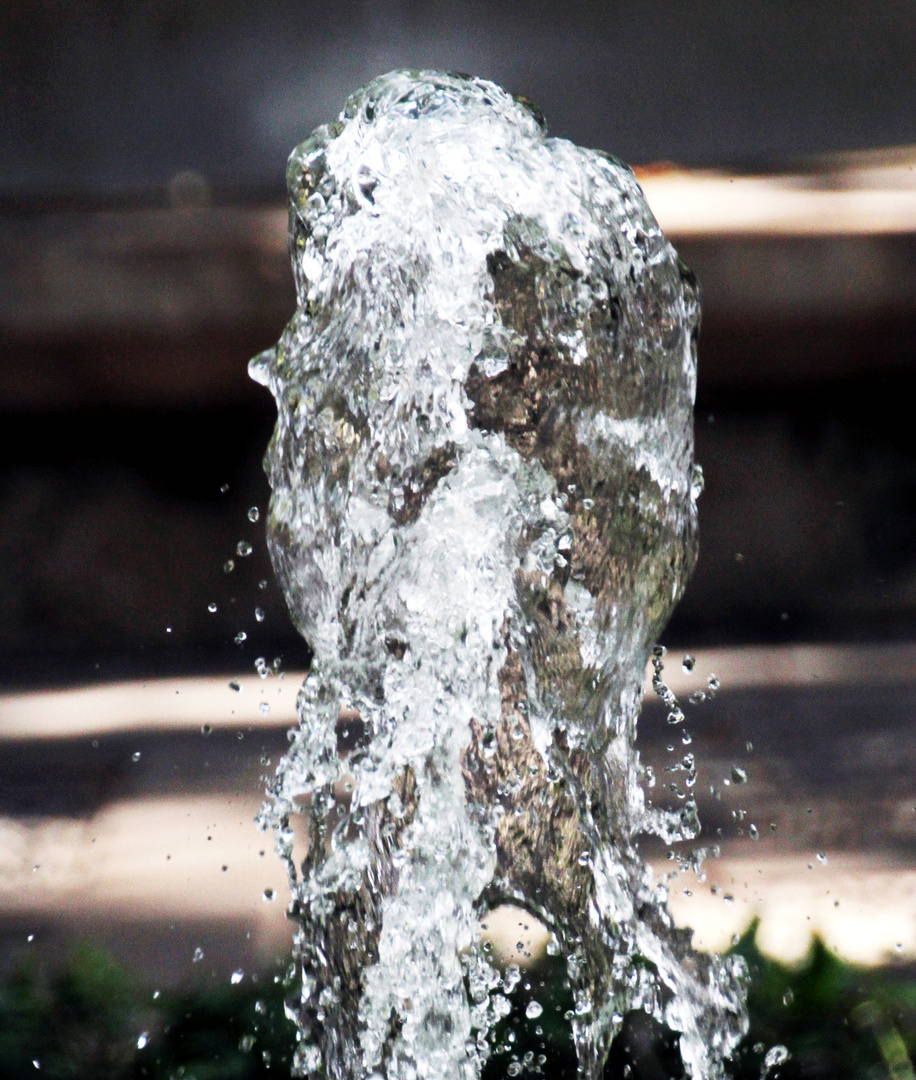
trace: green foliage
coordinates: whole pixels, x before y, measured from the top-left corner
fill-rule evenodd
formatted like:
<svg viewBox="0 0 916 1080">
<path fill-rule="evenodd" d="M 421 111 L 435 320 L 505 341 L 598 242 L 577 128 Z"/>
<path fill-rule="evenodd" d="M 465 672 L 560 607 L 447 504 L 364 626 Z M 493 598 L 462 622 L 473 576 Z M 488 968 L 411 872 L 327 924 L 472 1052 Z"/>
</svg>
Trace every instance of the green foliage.
<svg viewBox="0 0 916 1080">
<path fill-rule="evenodd" d="M 0 1080 L 83 1080 L 279 1080 L 289 1076 L 295 1035 L 282 1007 L 288 987 L 280 971 L 264 972 L 237 985 L 196 985 L 154 996 L 132 980 L 106 951 L 84 943 L 53 970 L 46 970 L 32 957 L 0 985 Z M 778 1044 L 787 1047 L 791 1057 L 768 1073 L 768 1080 L 913 1080 L 916 1051 L 916 981 L 910 968 L 863 969 L 842 962 L 817 939 L 803 963 L 791 967 L 768 958 L 758 949 L 753 925 L 735 948 L 748 962 L 750 1030 L 732 1064 L 732 1080 L 759 1080 L 766 1052 Z M 569 1019 L 573 1002 L 560 964 L 555 964 L 522 978 L 511 999 L 512 1009 L 491 1034 L 492 1054 L 483 1080 L 501 1080 L 506 1076 L 575 1080 L 576 1066 Z M 675 1036 L 643 1014 L 631 1014 L 612 1050 L 605 1080 L 670 1080 L 683 1076 Z M 526 1015 L 533 1000 L 543 1007 L 539 1016 Z"/>
<path fill-rule="evenodd" d="M 133 1055 L 130 1031 L 139 1010 L 137 991 L 121 968 L 103 951 L 83 944 L 74 951 L 65 967 L 46 977 L 34 961 L 19 968 L 0 989 L 0 1076 L 14 1078 L 40 1075 L 57 1080 L 89 1076 L 104 1080 L 129 1076 Z"/>
<path fill-rule="evenodd" d="M 23 1080 L 42 1077 L 60 1080 L 266 1080 L 289 1076 L 294 1040 L 292 1025 L 284 1017 L 283 1002 L 286 985 L 278 973 L 270 972 L 236 986 L 192 987 L 155 997 L 135 984 L 105 950 L 85 944 L 74 950 L 59 967 L 48 973 L 33 959 L 19 966 L 0 988 L 0 1079 Z"/>
<path fill-rule="evenodd" d="M 842 962 L 817 937 L 802 964 L 789 966 L 768 958 L 759 949 L 756 942 L 757 925 L 753 923 L 734 950 L 745 957 L 751 974 L 748 997 L 750 1029 L 733 1063 L 733 1080 L 759 1080 L 764 1054 L 775 1045 L 784 1045 L 791 1055 L 788 1060 L 768 1074 L 770 1080 L 913 1080 L 912 1062 L 916 1051 L 916 985 L 912 969 L 890 968 L 866 969 Z"/>
</svg>

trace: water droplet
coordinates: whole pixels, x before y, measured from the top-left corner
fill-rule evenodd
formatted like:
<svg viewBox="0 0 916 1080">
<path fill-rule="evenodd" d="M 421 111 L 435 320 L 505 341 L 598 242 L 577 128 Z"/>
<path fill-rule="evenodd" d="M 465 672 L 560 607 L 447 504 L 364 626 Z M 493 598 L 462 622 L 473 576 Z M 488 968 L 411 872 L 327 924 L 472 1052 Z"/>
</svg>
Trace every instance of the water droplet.
<svg viewBox="0 0 916 1080">
<path fill-rule="evenodd" d="M 269 702 L 263 701 L 259 703 L 259 711 L 264 715 L 268 715 L 270 712 L 270 707 Z"/>
<path fill-rule="evenodd" d="M 259 510 L 257 506 L 252 506 L 248 511 L 247 515 L 249 520 L 253 523 L 255 523 L 259 520 L 260 514 Z"/>
<path fill-rule="evenodd" d="M 240 645 L 244 643 L 247 639 L 248 635 L 245 631 L 239 631 L 235 636 L 234 640 L 236 644 Z"/>
<path fill-rule="evenodd" d="M 216 613 L 218 610 L 218 605 L 214 602 L 210 602 L 207 609 L 211 613 Z"/>
<path fill-rule="evenodd" d="M 201 726 L 201 733 L 206 736 L 209 736 L 212 732 L 213 729 L 211 724 L 206 723 Z"/>
<path fill-rule="evenodd" d="M 693 671 L 696 662 L 695 657 L 690 654 L 686 654 L 683 658 L 682 663 L 682 667 L 685 672 L 689 672 Z"/>
<path fill-rule="evenodd" d="M 246 1053 L 250 1051 L 254 1045 L 255 1041 L 255 1037 L 249 1033 L 240 1037 L 239 1046 L 240 1051 Z"/>
<path fill-rule="evenodd" d="M 140 760 L 141 756 L 141 751 L 135 751 L 132 755 L 132 761 L 136 763 Z"/>
<path fill-rule="evenodd" d="M 35 938 L 35 933 L 31 933 L 27 935 L 27 942 L 31 943 L 33 942 Z"/>
<path fill-rule="evenodd" d="M 223 565 L 223 569 L 224 573 L 228 574 L 233 572 L 235 568 L 234 560 L 228 559 Z"/>
<path fill-rule="evenodd" d="M 717 675 L 711 674 L 707 680 L 707 687 L 710 693 L 711 694 L 715 694 L 718 690 L 720 686 L 720 681 Z"/>
<path fill-rule="evenodd" d="M 237 554 L 241 557 L 246 557 L 250 555 L 253 549 L 251 544 L 248 542 L 243 540 L 238 542 L 236 549 Z"/>
<path fill-rule="evenodd" d="M 233 985 L 237 985 L 243 980 L 244 974 L 242 970 L 236 970 L 231 974 L 230 979 L 230 983 Z"/>
<path fill-rule="evenodd" d="M 41 1068 L 39 1059 L 32 1059 L 32 1064 L 35 1069 L 39 1069 Z"/>
<path fill-rule="evenodd" d="M 166 633 L 168 634 L 172 633 L 172 628 L 171 626 L 167 626 L 165 630 Z"/>
<path fill-rule="evenodd" d="M 746 771 L 742 768 L 736 765 L 732 765 L 730 772 L 732 782 L 736 784 L 742 784 L 747 782 L 748 777 Z"/>
<path fill-rule="evenodd" d="M 268 584 L 267 579 L 261 579 L 258 583 L 259 590 L 266 590 Z"/>
<path fill-rule="evenodd" d="M 148 1033 L 144 1032 L 140 1034 L 137 1040 L 137 1049 L 143 1049 L 147 1044 L 149 1040 Z"/>
<path fill-rule="evenodd" d="M 828 861 L 826 854 L 821 852 L 817 852 L 816 857 L 817 861 L 823 865 L 826 865 Z"/>
<path fill-rule="evenodd" d="M 197 963 L 201 962 L 204 958 L 204 952 L 202 948 L 198 946 L 195 949 L 192 956 L 192 963 Z"/>
<path fill-rule="evenodd" d="M 153 1000 L 158 1000 L 161 992 L 158 989 L 153 992 L 152 996 Z"/>
<path fill-rule="evenodd" d="M 220 488 L 220 492 L 224 494 L 228 493 L 230 489 L 230 485 L 227 483 L 223 483 Z"/>
<path fill-rule="evenodd" d="M 256 621 L 259 623 L 263 622 L 265 618 L 265 614 L 264 610 L 260 607 L 256 607 L 254 612 Z"/>
<path fill-rule="evenodd" d="M 276 895 L 275 890 L 271 888 L 266 888 L 263 893 L 263 898 L 264 902 L 273 902 Z"/>
<path fill-rule="evenodd" d="M 783 995 L 782 1000 L 783 1004 L 787 1007 L 791 1005 L 794 1000 L 794 994 L 791 989 L 787 989 Z"/>
<path fill-rule="evenodd" d="M 32 870 L 33 873 L 37 872 L 40 868 L 40 864 L 37 864 L 33 865 Z"/>
<path fill-rule="evenodd" d="M 230 680 L 228 684 L 229 689 L 235 692 L 241 692 L 242 688 L 241 684 L 236 680 Z"/>
<path fill-rule="evenodd" d="M 527 1006 L 525 1014 L 528 1019 L 535 1019 L 541 1016 L 543 1012 L 543 1006 L 537 1001 L 532 999 Z"/>
<path fill-rule="evenodd" d="M 764 1063 L 763 1077 L 766 1078 L 769 1072 L 779 1065 L 783 1064 L 789 1059 L 790 1054 L 787 1048 L 782 1045 L 776 1045 L 769 1050 L 765 1056 Z"/>
<path fill-rule="evenodd" d="M 750 836 L 752 840 L 757 840 L 759 836 L 759 832 L 757 827 L 755 824 L 751 824 L 748 831 Z"/>
</svg>

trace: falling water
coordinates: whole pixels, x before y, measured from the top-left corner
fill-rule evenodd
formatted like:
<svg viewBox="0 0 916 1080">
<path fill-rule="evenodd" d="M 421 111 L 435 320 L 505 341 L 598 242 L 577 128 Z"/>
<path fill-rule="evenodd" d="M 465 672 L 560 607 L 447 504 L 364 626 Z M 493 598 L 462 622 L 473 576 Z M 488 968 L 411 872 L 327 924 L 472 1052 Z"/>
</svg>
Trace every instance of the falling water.
<svg viewBox="0 0 916 1080">
<path fill-rule="evenodd" d="M 482 79 L 428 72 L 395 72 L 356 92 L 337 121 L 317 129 L 289 158 L 290 244 L 299 305 L 276 347 L 252 361 L 251 376 L 272 390 L 279 414 L 266 462 L 273 493 L 267 522 L 270 551 L 294 620 L 315 654 L 298 701 L 299 725 L 270 790 L 264 821 L 274 827 L 289 870 L 301 990 L 290 1007 L 299 1025 L 298 1073 L 307 1077 L 437 1080 L 478 1077 L 519 971 L 490 962 L 478 928 L 489 910 L 509 902 L 537 916 L 565 962 L 580 1075 L 595 1080 L 627 1012 L 642 1009 L 680 1034 L 680 1054 L 693 1077 L 716 1077 L 745 1027 L 740 962 L 696 954 L 670 920 L 663 891 L 635 852 L 637 835 L 651 830 L 672 842 L 696 835 L 695 806 L 688 797 L 678 815 L 645 808 L 634 741 L 647 658 L 693 567 L 700 474 L 693 462 L 692 414 L 699 307 L 695 280 L 662 235 L 630 170 L 611 156 L 548 137 L 537 109 Z"/>
</svg>

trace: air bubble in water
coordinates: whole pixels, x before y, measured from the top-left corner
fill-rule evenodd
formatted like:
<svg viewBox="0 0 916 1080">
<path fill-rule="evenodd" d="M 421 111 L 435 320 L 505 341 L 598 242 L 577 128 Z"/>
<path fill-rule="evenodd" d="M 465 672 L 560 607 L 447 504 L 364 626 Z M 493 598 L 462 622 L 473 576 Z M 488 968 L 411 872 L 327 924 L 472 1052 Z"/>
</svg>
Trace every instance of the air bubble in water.
<svg viewBox="0 0 916 1080">
<path fill-rule="evenodd" d="M 265 614 L 264 610 L 260 607 L 256 607 L 254 612 L 256 621 L 259 623 L 263 622 L 265 618 Z"/>
<path fill-rule="evenodd" d="M 696 663 L 695 657 L 687 653 L 683 658 L 682 663 L 682 667 L 685 672 L 692 672 Z"/>
<path fill-rule="evenodd" d="M 252 545 L 248 542 L 243 540 L 238 542 L 236 549 L 237 554 L 241 557 L 248 557 L 253 551 Z"/>
<path fill-rule="evenodd" d="M 249 510 L 247 515 L 249 520 L 253 523 L 255 523 L 259 520 L 260 514 L 259 510 L 257 506 L 252 506 Z"/>
<path fill-rule="evenodd" d="M 137 1049 L 141 1050 L 146 1047 L 149 1040 L 148 1032 L 144 1032 L 140 1034 L 137 1040 Z"/>
<path fill-rule="evenodd" d="M 736 765 L 732 765 L 730 771 L 730 776 L 733 783 L 738 784 L 743 784 L 747 782 L 748 778 L 747 772 L 742 768 Z"/>
<path fill-rule="evenodd" d="M 218 605 L 214 602 L 208 603 L 208 611 L 211 613 L 216 613 L 218 609 Z"/>
<path fill-rule="evenodd" d="M 263 701 L 259 703 L 259 711 L 264 715 L 268 715 L 270 712 L 270 707 L 269 702 Z"/>
<path fill-rule="evenodd" d="M 228 574 L 233 572 L 235 568 L 234 560 L 228 559 L 223 565 L 223 569 L 224 573 Z"/>
<path fill-rule="evenodd" d="M 138 762 L 141 757 L 141 751 L 135 751 L 132 755 L 132 762 Z"/>
<path fill-rule="evenodd" d="M 241 684 L 235 679 L 229 681 L 228 685 L 229 689 L 235 692 L 241 692 L 242 688 Z"/>
<path fill-rule="evenodd" d="M 528 1019 L 535 1019 L 541 1016 L 543 1012 L 543 1007 L 536 999 L 529 1002 L 526 1008 L 525 1014 Z"/>
<path fill-rule="evenodd" d="M 192 963 L 197 963 L 201 962 L 204 958 L 204 950 L 199 946 L 194 949 L 192 956 Z"/>
<path fill-rule="evenodd" d="M 245 631 L 239 631 L 234 638 L 235 643 L 239 645 L 243 644 L 247 640 L 248 636 Z"/>
<path fill-rule="evenodd" d="M 236 970 L 231 974 L 230 979 L 230 983 L 233 985 L 237 985 L 243 980 L 244 974 L 242 970 Z"/>
</svg>

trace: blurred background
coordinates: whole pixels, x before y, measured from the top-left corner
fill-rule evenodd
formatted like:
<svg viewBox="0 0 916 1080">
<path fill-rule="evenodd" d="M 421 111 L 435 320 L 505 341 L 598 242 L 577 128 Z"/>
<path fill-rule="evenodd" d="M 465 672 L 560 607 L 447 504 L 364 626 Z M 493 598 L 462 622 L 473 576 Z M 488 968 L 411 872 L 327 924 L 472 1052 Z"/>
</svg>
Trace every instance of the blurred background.
<svg viewBox="0 0 916 1080">
<path fill-rule="evenodd" d="M 689 704 L 705 843 L 721 848 L 700 880 L 647 849 L 670 879 L 675 916 L 718 949 L 758 916 L 760 944 L 787 961 L 804 954 L 814 931 L 847 961 L 904 965 L 916 957 L 916 362 L 916 7 L 911 1 L 741 4 L 722 0 L 504 5 L 494 3 L 202 0 L 7 0 L 0 25 L 0 973 L 28 951 L 91 937 L 162 983 L 255 969 L 288 950 L 283 877 L 269 838 L 254 829 L 263 783 L 283 749 L 308 651 L 291 626 L 268 565 L 262 531 L 268 493 L 260 463 L 273 424 L 273 402 L 245 373 L 248 358 L 274 342 L 295 304 L 285 245 L 284 163 L 293 146 L 338 112 L 353 89 L 391 67 L 429 67 L 478 73 L 540 104 L 552 134 L 610 150 L 634 165 L 659 222 L 702 283 L 704 308 L 696 421 L 697 456 L 705 470 L 699 568 L 666 634 L 668 677 Z M 660 711 L 647 703 L 641 749 L 662 793 L 674 750 Z"/>
</svg>

